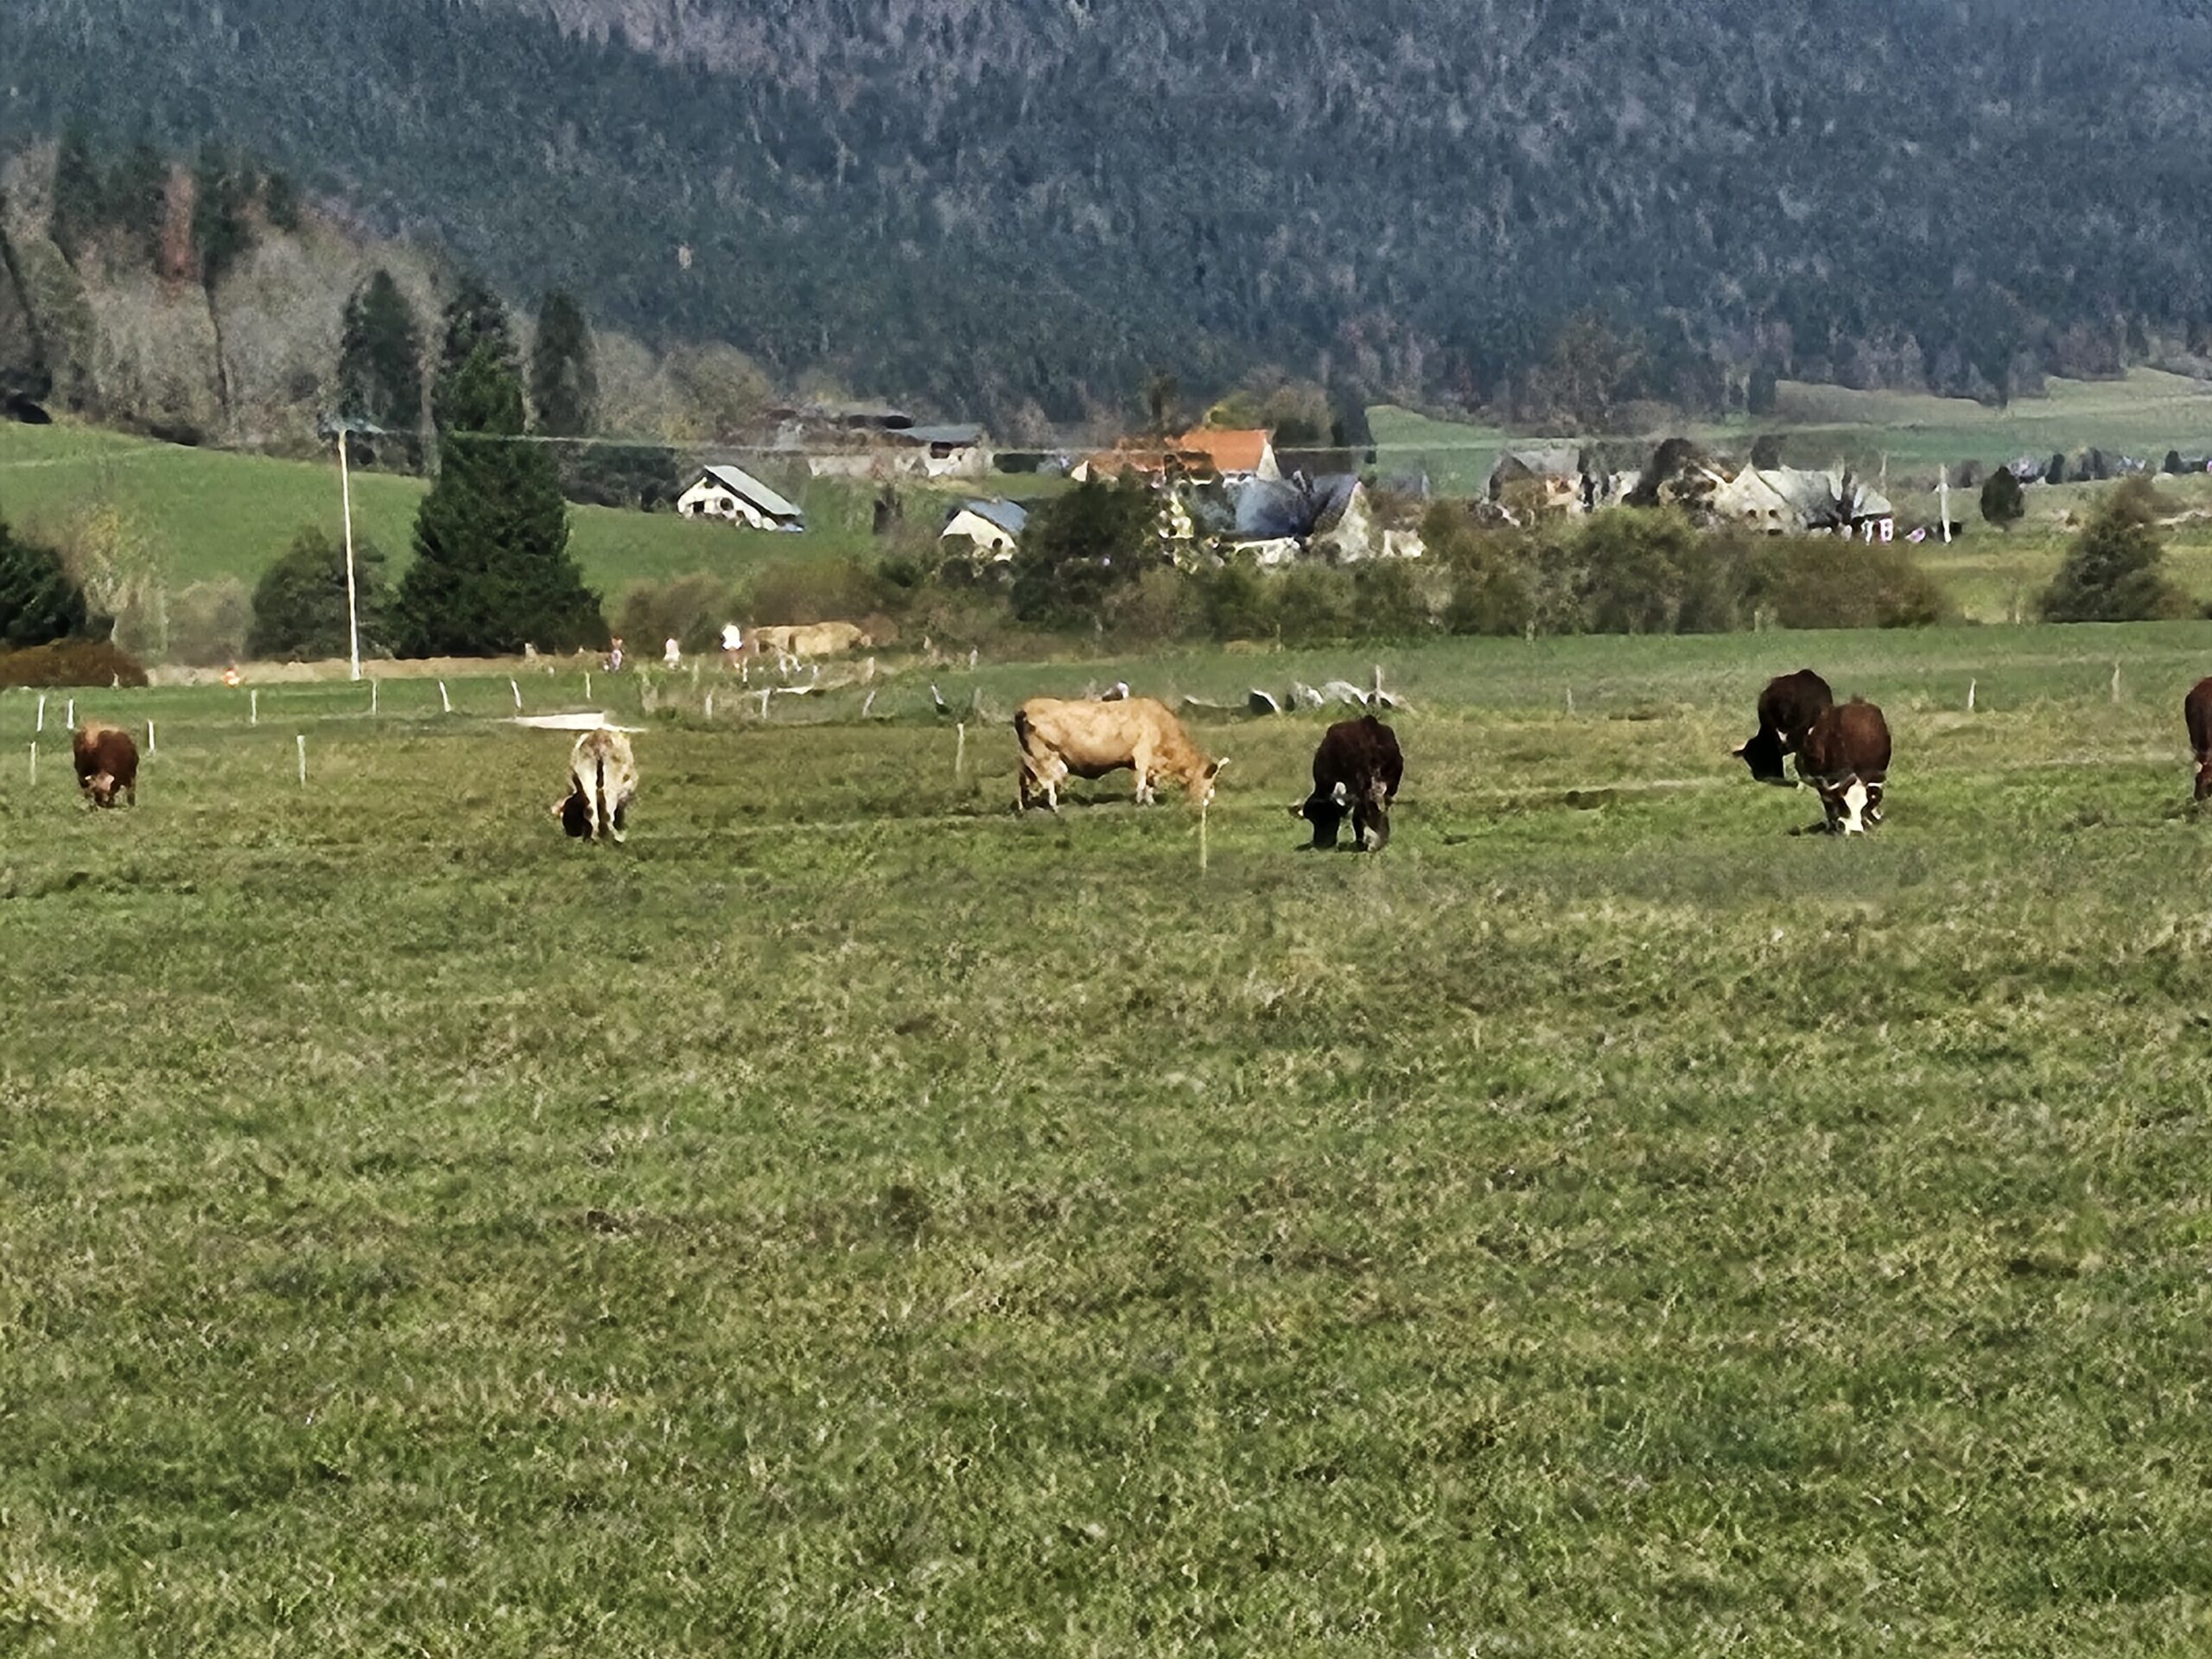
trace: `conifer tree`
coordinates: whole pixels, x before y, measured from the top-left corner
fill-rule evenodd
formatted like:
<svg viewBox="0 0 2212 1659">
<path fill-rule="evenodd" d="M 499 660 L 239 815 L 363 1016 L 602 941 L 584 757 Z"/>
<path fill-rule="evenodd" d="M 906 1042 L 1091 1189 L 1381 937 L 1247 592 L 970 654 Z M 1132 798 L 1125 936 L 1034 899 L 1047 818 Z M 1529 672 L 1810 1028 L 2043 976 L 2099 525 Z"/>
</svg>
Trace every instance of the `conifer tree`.
<svg viewBox="0 0 2212 1659">
<path fill-rule="evenodd" d="M 388 270 L 379 267 L 348 302 L 344 315 L 338 382 L 340 415 L 377 424 L 393 435 L 385 448 L 409 470 L 419 470 L 421 455 L 423 346 L 414 311 Z"/>
<path fill-rule="evenodd" d="M 416 559 L 402 582 L 394 616 L 397 650 L 401 656 L 508 654 L 529 643 L 550 651 L 605 644 L 607 635 L 598 598 L 586 588 L 568 546 L 569 520 L 552 459 L 545 447 L 525 442 L 521 383 L 494 339 L 485 338 L 438 391 L 444 431 L 438 475 L 417 514 L 415 533 Z"/>
<path fill-rule="evenodd" d="M 0 522 L 0 649 L 22 649 L 84 634 L 88 622 L 86 601 L 80 588 L 68 577 L 59 556 L 43 546 L 19 540 Z"/>
<path fill-rule="evenodd" d="M 531 360 L 531 400 L 537 431 L 557 437 L 581 437 L 589 435 L 596 417 L 597 386 L 592 338 L 582 307 L 573 296 L 563 290 L 552 290 L 542 299 Z"/>
<path fill-rule="evenodd" d="M 488 346 L 497 365 L 519 382 L 520 365 L 507 308 L 488 284 L 474 272 L 462 273 L 456 291 L 442 312 L 442 339 L 436 370 L 437 378 L 432 415 L 442 433 L 453 424 L 442 401 L 445 388 L 454 383 L 480 346 Z"/>
<path fill-rule="evenodd" d="M 2186 615 L 2188 602 L 2164 574 L 2162 545 L 2158 531 L 2159 500 L 2147 480 L 2133 477 L 2107 496 L 2068 552 L 2056 577 L 2042 596 L 2040 608 L 2045 620 L 2056 622 L 2142 620 Z"/>
<path fill-rule="evenodd" d="M 81 121 L 72 120 L 60 140 L 54 180 L 49 230 L 53 240 L 70 258 L 75 258 L 106 216 L 105 184 L 92 153 L 90 132 Z"/>
</svg>

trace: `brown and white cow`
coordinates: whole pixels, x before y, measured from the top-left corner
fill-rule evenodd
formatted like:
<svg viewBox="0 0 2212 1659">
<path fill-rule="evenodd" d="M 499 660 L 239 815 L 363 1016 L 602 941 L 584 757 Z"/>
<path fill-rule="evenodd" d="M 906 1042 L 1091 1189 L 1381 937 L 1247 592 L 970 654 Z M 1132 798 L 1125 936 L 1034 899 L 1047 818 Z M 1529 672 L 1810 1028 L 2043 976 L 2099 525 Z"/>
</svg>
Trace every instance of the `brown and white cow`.
<svg viewBox="0 0 2212 1659">
<path fill-rule="evenodd" d="M 1834 704 L 1821 712 L 1803 740 L 1796 760 L 1800 775 L 1817 791 L 1824 810 L 1824 829 L 1830 834 L 1857 835 L 1881 822 L 1881 805 L 1891 752 L 1891 738 L 1879 707 L 1856 697 L 1848 703 Z"/>
<path fill-rule="evenodd" d="M 2184 717 L 2197 770 L 2193 798 L 2199 803 L 2212 796 L 2212 677 L 2199 681 L 2188 693 L 2184 703 Z"/>
<path fill-rule="evenodd" d="M 135 783 L 139 758 L 134 738 L 125 730 L 88 720 L 73 734 L 73 753 L 78 781 L 93 806 L 99 808 L 111 808 L 120 794 L 134 807 L 136 804 Z"/>
<path fill-rule="evenodd" d="M 1834 705 L 1830 685 L 1816 672 L 1808 669 L 1772 679 L 1761 692 L 1758 704 L 1758 732 L 1733 754 L 1745 762 L 1756 781 L 1789 786 L 1790 783 L 1784 763 L 1786 757 L 1798 751 L 1806 735 L 1822 711 Z"/>
<path fill-rule="evenodd" d="M 569 790 L 553 804 L 552 813 L 570 837 L 592 839 L 607 835 L 618 842 L 625 840 L 629 809 L 638 789 L 639 773 L 628 739 L 619 731 L 599 729 L 583 732 L 571 752 Z"/>
<path fill-rule="evenodd" d="M 1038 697 L 1023 702 L 1013 721 L 1021 753 L 1017 810 L 1025 810 L 1039 801 L 1057 812 L 1058 785 L 1070 776 L 1095 779 L 1125 767 L 1135 771 L 1136 804 L 1151 804 L 1156 781 L 1180 784 L 1193 805 L 1202 805 L 1212 799 L 1216 779 L 1227 760 L 1209 759 L 1192 741 L 1175 715 L 1155 699 L 1134 698 L 1111 702 Z"/>
<path fill-rule="evenodd" d="M 1382 850 L 1390 837 L 1389 810 L 1402 779 L 1404 760 L 1394 730 L 1370 715 L 1331 725 L 1317 749 L 1313 763 L 1313 791 L 1302 804 L 1291 808 L 1293 816 L 1306 820 L 1313 828 L 1309 850 L 1335 849 L 1345 813 L 1352 817 L 1357 851 Z"/>
</svg>

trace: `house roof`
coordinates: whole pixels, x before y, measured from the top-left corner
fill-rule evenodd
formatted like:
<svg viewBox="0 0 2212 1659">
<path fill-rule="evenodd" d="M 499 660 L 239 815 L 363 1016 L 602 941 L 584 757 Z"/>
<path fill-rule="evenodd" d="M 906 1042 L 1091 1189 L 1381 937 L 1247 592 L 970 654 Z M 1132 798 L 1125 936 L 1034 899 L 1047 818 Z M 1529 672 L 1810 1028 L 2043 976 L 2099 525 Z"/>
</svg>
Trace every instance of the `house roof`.
<svg viewBox="0 0 2212 1659">
<path fill-rule="evenodd" d="M 702 470 L 703 478 L 712 480 L 765 513 L 774 518 L 804 518 L 803 510 L 743 470 L 729 466 L 706 466 Z"/>
<path fill-rule="evenodd" d="M 1027 516 L 1027 510 L 1016 503 L 1000 499 L 970 499 L 962 503 L 948 516 L 948 524 L 963 513 L 971 513 L 1017 539 L 1023 533 Z"/>
<path fill-rule="evenodd" d="M 1272 434 L 1265 429 L 1217 429 L 1200 428 L 1185 433 L 1173 440 L 1175 449 L 1204 457 L 1216 471 L 1224 474 L 1248 474 L 1258 472 L 1269 448 Z"/>
<path fill-rule="evenodd" d="M 1237 495 L 1234 537 L 1240 542 L 1306 537 L 1326 532 L 1343 518 L 1360 485 L 1355 475 L 1341 474 L 1309 480 L 1253 480 Z"/>
<path fill-rule="evenodd" d="M 1815 528 L 1894 515 L 1894 506 L 1885 496 L 1838 473 L 1783 467 L 1762 469 L 1747 467 L 1714 495 L 1713 505 L 1719 512 L 1737 513 L 1784 510 L 1806 526 Z"/>
<path fill-rule="evenodd" d="M 1578 449 L 1561 446 L 1506 450 L 1501 454 L 1493 469 L 1492 477 L 1496 477 L 1510 465 L 1516 465 L 1531 476 L 1544 477 L 1579 478 L 1581 472 L 1581 459 Z"/>
</svg>

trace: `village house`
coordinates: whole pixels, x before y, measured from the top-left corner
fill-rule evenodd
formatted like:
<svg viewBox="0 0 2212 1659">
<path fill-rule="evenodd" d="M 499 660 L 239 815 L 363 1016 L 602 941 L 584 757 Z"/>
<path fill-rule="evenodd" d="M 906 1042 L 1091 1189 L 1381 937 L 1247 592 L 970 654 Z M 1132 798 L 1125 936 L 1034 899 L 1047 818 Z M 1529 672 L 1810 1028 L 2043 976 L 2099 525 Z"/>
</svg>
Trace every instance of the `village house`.
<svg viewBox="0 0 2212 1659">
<path fill-rule="evenodd" d="M 1308 480 L 1300 474 L 1286 480 L 1253 480 L 1236 496 L 1235 528 L 1226 538 L 1226 550 L 1250 556 L 1264 568 L 1277 568 L 1306 558 L 1320 558 L 1334 563 L 1351 563 L 1375 557 L 1418 557 L 1425 551 L 1417 532 L 1382 529 L 1366 486 L 1356 476 L 1345 474 Z"/>
<path fill-rule="evenodd" d="M 1509 506 L 1523 499 L 1540 511 L 1576 513 L 1588 511 L 1592 503 L 1592 481 L 1586 475 L 1581 455 L 1575 448 L 1561 446 L 1506 450 L 1499 455 L 1490 475 L 1487 492 L 1490 501 Z"/>
<path fill-rule="evenodd" d="M 728 466 L 703 467 L 696 481 L 677 499 L 677 512 L 684 517 L 716 518 L 758 530 L 799 531 L 805 528 L 804 510 L 740 468 Z"/>
<path fill-rule="evenodd" d="M 1156 483 L 1218 483 L 1233 489 L 1255 480 L 1279 481 L 1282 476 L 1269 432 L 1260 429 L 1197 429 L 1167 439 L 1123 439 L 1112 448 L 1082 458 L 1070 473 L 1076 481 L 1136 475 Z"/>
<path fill-rule="evenodd" d="M 1027 510 L 1014 502 L 996 499 L 964 501 L 951 510 L 939 540 L 948 542 L 966 538 L 980 555 L 988 555 L 995 563 L 1012 558 L 1027 524 Z"/>
<path fill-rule="evenodd" d="M 1890 542 L 1895 536 L 1895 510 L 1891 501 L 1878 492 L 1855 480 L 1842 468 L 1824 472 L 1797 468 L 1746 468 L 1714 490 L 1708 506 L 1717 518 L 1768 534 L 1831 534 L 1857 537 L 1870 541 Z"/>
<path fill-rule="evenodd" d="M 970 423 L 925 426 L 914 426 L 885 434 L 890 449 L 899 455 L 905 468 L 931 478 L 982 478 L 990 472 L 995 457 L 982 428 Z"/>
</svg>

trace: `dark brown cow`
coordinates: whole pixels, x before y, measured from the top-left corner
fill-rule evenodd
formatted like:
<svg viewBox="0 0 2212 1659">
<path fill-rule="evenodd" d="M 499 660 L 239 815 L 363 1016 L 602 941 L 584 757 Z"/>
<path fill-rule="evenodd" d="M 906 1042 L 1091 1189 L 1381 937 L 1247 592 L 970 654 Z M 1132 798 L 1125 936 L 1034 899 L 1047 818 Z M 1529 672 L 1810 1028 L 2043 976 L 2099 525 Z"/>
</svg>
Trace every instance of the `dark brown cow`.
<svg viewBox="0 0 2212 1659">
<path fill-rule="evenodd" d="M 1880 709 L 1856 697 L 1848 703 L 1833 705 L 1820 715 L 1798 750 L 1796 764 L 1800 775 L 1819 792 L 1828 834 L 1856 835 L 1881 822 L 1881 804 L 1891 751 L 1891 737 Z"/>
<path fill-rule="evenodd" d="M 1761 693 L 1757 708 L 1760 729 L 1734 755 L 1746 762 L 1755 780 L 1787 786 L 1790 782 L 1784 765 L 1785 758 L 1799 750 L 1806 734 L 1822 711 L 1833 706 L 1834 699 L 1829 684 L 1808 668 L 1771 680 Z"/>
<path fill-rule="evenodd" d="M 73 734 L 73 754 L 79 783 L 95 807 L 105 808 L 114 806 L 118 794 L 124 795 L 133 807 L 136 803 L 135 782 L 139 756 L 132 735 L 122 729 L 88 721 Z"/>
<path fill-rule="evenodd" d="M 1349 810 L 1354 823 L 1356 851 L 1381 850 L 1389 839 L 1389 810 L 1403 777 L 1402 755 L 1394 730 L 1370 715 L 1332 724 L 1325 733 L 1313 760 L 1313 789 L 1307 801 L 1290 810 L 1313 826 L 1310 850 L 1335 849 L 1343 818 Z"/>
<path fill-rule="evenodd" d="M 2184 716 L 2197 769 L 2193 798 L 2199 803 L 2212 796 L 2212 677 L 2199 681 L 2190 691 L 2184 702 Z"/>
</svg>

